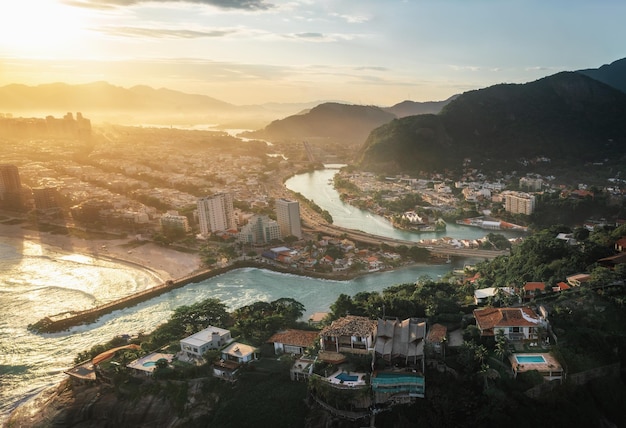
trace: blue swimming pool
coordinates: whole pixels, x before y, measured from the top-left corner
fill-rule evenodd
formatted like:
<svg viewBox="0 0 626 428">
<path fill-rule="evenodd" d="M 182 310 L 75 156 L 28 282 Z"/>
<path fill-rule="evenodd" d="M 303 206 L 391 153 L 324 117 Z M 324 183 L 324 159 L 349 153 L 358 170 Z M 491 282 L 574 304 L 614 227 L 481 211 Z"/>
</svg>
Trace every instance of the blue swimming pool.
<svg viewBox="0 0 626 428">
<path fill-rule="evenodd" d="M 359 377 L 356 375 L 350 375 L 346 373 L 343 372 L 335 376 L 335 378 L 340 380 L 341 381 L 350 381 L 354 382 L 358 381 Z"/>
<path fill-rule="evenodd" d="M 424 384 L 424 377 L 416 374 L 417 373 L 399 372 L 378 372 L 374 378 L 372 379 L 372 383 L 374 383 L 382 385 L 386 384 L 407 383 Z"/>
<path fill-rule="evenodd" d="M 518 363 L 523 364 L 542 363 L 546 363 L 546 362 L 545 358 L 541 355 L 515 355 L 515 359 L 516 359 Z"/>
<path fill-rule="evenodd" d="M 156 365 L 156 362 L 152 361 L 148 361 L 141 364 L 145 367 L 151 367 Z"/>
</svg>

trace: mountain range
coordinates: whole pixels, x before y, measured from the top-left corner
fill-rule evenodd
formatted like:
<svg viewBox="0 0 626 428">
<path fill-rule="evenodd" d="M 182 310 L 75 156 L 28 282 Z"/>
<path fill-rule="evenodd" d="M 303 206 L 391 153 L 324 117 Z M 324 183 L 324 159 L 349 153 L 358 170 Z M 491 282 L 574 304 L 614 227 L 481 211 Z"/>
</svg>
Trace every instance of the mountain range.
<svg viewBox="0 0 626 428">
<path fill-rule="evenodd" d="M 360 152 L 359 164 L 362 168 L 390 171 L 438 170 L 445 168 L 457 168 L 469 159 L 478 160 L 483 163 L 523 162 L 538 158 L 548 158 L 552 163 L 565 162 L 573 166 L 591 162 L 601 162 L 607 159 L 622 159 L 626 153 L 626 93 L 577 72 L 563 72 L 527 84 L 503 84 L 464 93 L 450 103 L 437 115 L 418 115 L 394 120 L 372 131 Z"/>
<path fill-rule="evenodd" d="M 505 163 L 522 164 L 539 158 L 571 166 L 611 161 L 623 164 L 626 157 L 626 94 L 619 89 L 619 83 L 626 82 L 626 74 L 618 72 L 625 62 L 619 61 L 609 66 L 581 72 L 563 72 L 524 84 L 499 84 L 484 89 L 466 92 L 453 100 L 437 115 L 419 115 L 394 120 L 372 131 L 359 153 L 358 163 L 361 168 L 388 172 L 395 171 L 409 172 L 458 168 L 470 159 L 496 167 Z M 613 86 L 590 77 L 599 72 L 606 82 L 616 82 Z"/>
<path fill-rule="evenodd" d="M 455 97 L 444 101 L 432 102 L 416 102 L 407 100 L 387 108 L 374 106 L 352 105 L 340 103 L 324 103 L 295 115 L 274 121 L 262 129 L 242 134 L 244 137 L 257 138 L 274 141 L 305 140 L 313 141 L 317 139 L 348 144 L 356 144 L 360 146 L 374 129 L 397 118 L 429 113 L 437 113 Z"/>
<path fill-rule="evenodd" d="M 0 113 L 6 113 L 44 117 L 50 115 L 60 117 L 69 112 L 81 112 L 95 122 L 109 122 L 133 125 L 145 123 L 149 124 L 172 125 L 215 124 L 223 128 L 259 129 L 278 119 L 295 115 L 296 121 L 324 101 L 319 101 L 296 103 L 269 103 L 257 105 L 235 105 L 204 95 L 190 94 L 163 88 L 157 89 L 142 85 L 126 88 L 113 85 L 106 82 L 96 82 L 87 84 L 71 85 L 64 83 L 55 83 L 32 86 L 13 84 L 0 87 Z M 387 116 L 387 120 L 408 115 L 439 111 L 447 101 L 423 103 L 406 101 L 388 109 L 392 114 Z M 291 131 L 279 130 L 276 137 L 266 130 L 265 135 L 270 139 L 299 133 L 298 138 L 309 136 L 315 138 L 316 134 L 308 135 L 307 125 L 300 129 L 292 127 Z M 339 115 L 333 119 L 340 122 L 343 118 L 339 106 L 347 104 L 334 102 L 335 113 Z M 365 134 L 358 133 L 361 143 L 373 128 L 385 122 L 374 122 L 375 126 L 370 126 Z M 345 120 L 349 121 L 354 119 L 355 113 L 352 108 L 347 108 Z M 372 109 L 363 108 L 365 121 L 372 113 L 364 113 Z M 280 129 L 280 125 L 272 125 L 270 130 Z"/>
<path fill-rule="evenodd" d="M 589 69 L 579 70 L 578 72 L 599 81 L 607 84 L 626 93 L 626 57 L 610 64 L 606 64 L 596 69 Z"/>
<path fill-rule="evenodd" d="M 273 103 L 238 106 L 204 95 L 190 94 L 163 88 L 157 89 L 141 85 L 128 88 L 119 87 L 105 82 L 95 82 L 86 84 L 72 85 L 64 83 L 55 83 L 32 86 L 13 84 L 0 87 L 0 112 L 25 116 L 44 117 L 50 115 L 60 117 L 67 112 L 80 112 L 95 122 L 108 122 L 131 125 L 144 124 L 175 125 L 218 124 L 225 128 L 233 128 L 256 129 L 264 126 L 278 117 L 284 117 L 318 105 L 321 101 L 294 103 Z"/>
<path fill-rule="evenodd" d="M 363 168 L 391 171 L 403 171 L 457 167 L 464 159 L 481 158 L 481 162 L 515 162 L 538 157 L 583 162 L 598 161 L 623 157 L 626 133 L 626 58 L 598 68 L 559 73 L 526 84 L 501 84 L 455 96 L 443 101 L 429 102 L 404 101 L 390 107 L 352 105 L 340 102 L 280 103 L 239 106 L 206 96 L 144 86 L 135 86 L 127 89 L 104 82 L 76 85 L 57 83 L 35 86 L 14 84 L 0 87 L 0 113 L 37 112 L 39 116 L 62 115 L 69 111 L 81 111 L 94 122 L 105 121 L 124 124 L 138 124 L 147 123 L 175 125 L 218 124 L 225 128 L 257 129 L 244 136 L 275 141 L 329 141 L 350 146 Z"/>
</svg>

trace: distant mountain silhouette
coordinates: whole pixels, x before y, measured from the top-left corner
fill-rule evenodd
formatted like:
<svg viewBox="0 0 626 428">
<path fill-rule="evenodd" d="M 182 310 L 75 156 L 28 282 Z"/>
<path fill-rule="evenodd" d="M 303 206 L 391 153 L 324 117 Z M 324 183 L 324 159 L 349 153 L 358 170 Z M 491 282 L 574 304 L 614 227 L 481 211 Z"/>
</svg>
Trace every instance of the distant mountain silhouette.
<svg viewBox="0 0 626 428">
<path fill-rule="evenodd" d="M 447 104 L 459 95 L 455 95 L 443 101 L 416 102 L 407 100 L 390 107 L 384 108 L 382 109 L 394 114 L 398 118 L 422 114 L 438 114 Z"/>
<path fill-rule="evenodd" d="M 0 113 L 41 117 L 49 115 L 62 116 L 67 112 L 82 112 L 96 122 L 107 121 L 124 124 L 218 124 L 223 128 L 262 129 L 253 134 L 259 138 L 276 139 L 337 138 L 363 141 L 372 129 L 397 117 L 426 113 L 437 113 L 450 100 L 435 102 L 418 102 L 406 101 L 387 108 L 369 106 L 352 106 L 339 102 L 320 101 L 292 103 L 268 103 L 257 105 L 235 105 L 204 95 L 186 93 L 164 88 L 157 89 L 143 85 L 125 88 L 101 81 L 86 84 L 72 85 L 64 83 L 54 83 L 32 86 L 13 84 L 0 87 Z M 320 109 L 314 108 L 327 104 Z"/>
<path fill-rule="evenodd" d="M 590 77 L 594 79 L 607 84 L 625 93 L 626 93 L 626 58 L 623 58 L 608 65 L 604 65 L 597 69 L 591 69 L 579 70 L 578 72 Z"/>
<path fill-rule="evenodd" d="M 245 137 L 266 139 L 275 141 L 316 139 L 320 138 L 334 140 L 340 140 L 350 143 L 364 141 L 373 129 L 394 119 L 395 115 L 375 106 L 366 106 L 335 103 L 323 103 L 309 110 L 272 122 L 263 129 L 245 134 Z"/>
<path fill-rule="evenodd" d="M 64 83 L 55 83 L 32 86 L 12 84 L 0 88 L 0 113 L 41 117 L 47 115 L 62 116 L 67 112 L 81 111 L 95 122 L 104 121 L 132 125 L 145 123 L 164 124 L 219 124 L 225 127 L 255 129 L 263 126 L 278 117 L 284 117 L 306 108 L 311 108 L 321 102 L 316 102 L 237 106 L 205 95 L 190 94 L 164 88 L 158 89 L 140 85 L 129 88 L 118 87 L 103 81 L 78 85 L 71 85 Z"/>
<path fill-rule="evenodd" d="M 8 111 L 15 110 L 19 111 L 48 109 L 73 111 L 78 110 L 114 110 L 131 111 L 140 110 L 144 111 L 167 110 L 175 111 L 179 110 L 194 111 L 201 109 L 211 110 L 218 109 L 232 109 L 233 105 L 207 96 L 187 94 L 166 89 L 156 89 L 146 86 L 136 86 L 128 89 L 112 85 L 105 82 L 95 82 L 90 84 L 72 85 L 61 83 L 56 83 L 33 86 L 14 84 L 6 86 L 0 88 L 0 109 Z"/>
<path fill-rule="evenodd" d="M 372 131 L 360 153 L 359 164 L 362 168 L 389 172 L 398 171 L 440 170 L 444 168 L 459 168 L 464 159 L 469 158 L 478 164 L 490 162 L 494 165 L 546 156 L 554 162 L 571 162 L 572 165 L 594 160 L 622 158 L 626 152 L 626 94 L 577 72 L 564 72 L 525 84 L 502 84 L 464 93 L 447 105 L 439 115 L 418 115 L 395 120 Z"/>
</svg>

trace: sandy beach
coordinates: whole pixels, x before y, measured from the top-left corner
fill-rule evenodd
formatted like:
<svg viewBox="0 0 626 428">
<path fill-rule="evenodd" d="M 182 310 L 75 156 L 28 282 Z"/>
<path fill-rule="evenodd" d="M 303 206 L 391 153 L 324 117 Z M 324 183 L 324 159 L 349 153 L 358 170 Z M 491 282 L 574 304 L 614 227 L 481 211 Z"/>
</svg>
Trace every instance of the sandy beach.
<svg viewBox="0 0 626 428">
<path fill-rule="evenodd" d="M 51 247 L 57 250 L 71 254 L 78 254 L 130 264 L 151 271 L 162 281 L 184 277 L 200 269 L 201 263 L 199 255 L 192 253 L 185 253 L 144 241 L 138 241 L 135 237 L 122 239 L 84 239 L 69 235 L 61 235 L 24 228 L 20 225 L 9 225 L 0 223 L 0 237 L 5 237 L 12 240 L 28 241 Z"/>
</svg>

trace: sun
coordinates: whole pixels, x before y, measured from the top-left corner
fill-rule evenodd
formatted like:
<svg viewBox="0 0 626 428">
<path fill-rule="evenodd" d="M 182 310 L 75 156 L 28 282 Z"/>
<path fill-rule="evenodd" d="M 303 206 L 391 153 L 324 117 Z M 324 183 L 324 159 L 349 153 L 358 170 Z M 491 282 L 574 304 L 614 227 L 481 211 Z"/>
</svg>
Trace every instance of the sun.
<svg viewBox="0 0 626 428">
<path fill-rule="evenodd" d="M 0 55 L 19 57 L 52 57 L 69 52 L 81 44 L 81 37 L 84 32 L 79 13 L 76 9 L 53 0 L 21 0 L 8 2 L 0 7 Z"/>
</svg>

